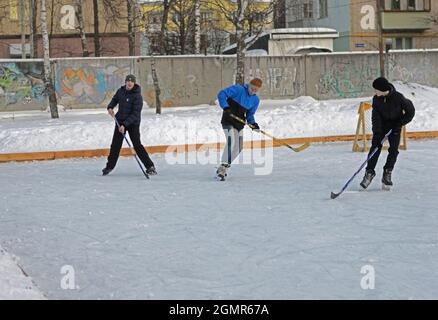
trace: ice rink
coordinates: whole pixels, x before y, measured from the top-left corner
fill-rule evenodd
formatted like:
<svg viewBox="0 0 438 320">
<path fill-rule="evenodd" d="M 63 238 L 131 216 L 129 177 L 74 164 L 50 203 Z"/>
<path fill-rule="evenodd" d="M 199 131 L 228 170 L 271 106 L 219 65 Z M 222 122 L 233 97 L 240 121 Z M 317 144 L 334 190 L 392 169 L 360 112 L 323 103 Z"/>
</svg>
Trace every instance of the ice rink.
<svg viewBox="0 0 438 320">
<path fill-rule="evenodd" d="M 100 158 L 0 164 L 0 245 L 20 258 L 19 264 L 49 299 L 351 299 L 438 299 L 438 141 L 409 141 L 408 151 L 400 151 L 399 161 L 393 173 L 394 188 L 391 192 L 381 191 L 380 181 L 386 152 L 382 152 L 375 179 L 368 191 L 359 191 L 360 173 L 348 190 L 337 199 L 330 200 L 330 192 L 339 190 L 366 157 L 364 153 L 351 153 L 351 143 L 313 145 L 302 153 L 294 153 L 284 147 L 274 149 L 273 173 L 267 175 L 255 175 L 252 165 L 237 165 L 232 167 L 227 182 L 213 180 L 215 166 L 211 164 L 170 164 L 163 155 L 152 155 L 159 174 L 146 181 L 132 156 L 121 158 L 115 170 L 107 177 L 100 176 L 106 159 Z M 375 288 L 366 290 L 361 287 L 363 266 L 372 267 L 375 273 Z M 64 275 L 61 270 L 66 265 L 73 266 L 75 289 L 63 289 L 61 283 Z"/>
</svg>

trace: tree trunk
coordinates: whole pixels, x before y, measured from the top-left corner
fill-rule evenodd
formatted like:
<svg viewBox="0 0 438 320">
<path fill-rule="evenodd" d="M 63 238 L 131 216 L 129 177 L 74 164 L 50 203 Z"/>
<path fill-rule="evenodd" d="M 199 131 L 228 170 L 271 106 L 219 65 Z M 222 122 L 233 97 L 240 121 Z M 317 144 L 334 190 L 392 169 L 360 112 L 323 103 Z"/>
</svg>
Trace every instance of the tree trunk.
<svg viewBox="0 0 438 320">
<path fill-rule="evenodd" d="M 55 12 L 54 14 L 55 4 L 55 0 L 52 0 L 50 10 L 51 8 L 50 17 L 50 24 L 49 39 L 49 43 L 50 43 L 53 36 L 54 30 Z"/>
<path fill-rule="evenodd" d="M 25 16 L 24 0 L 19 0 L 20 18 L 20 22 L 21 42 L 21 47 L 22 53 L 21 57 L 22 59 L 26 59 L 26 37 L 25 28 L 25 24 L 24 20 L 25 20 L 24 14 Z"/>
<path fill-rule="evenodd" d="M 249 0 L 237 0 L 237 8 L 238 6 L 237 13 L 238 13 L 236 27 L 237 50 L 237 54 L 236 77 L 235 82 L 238 84 L 243 84 L 245 79 L 244 80 L 245 66 L 245 43 L 244 22 L 244 18 L 245 20 L 244 14 Z"/>
<path fill-rule="evenodd" d="M 180 30 L 179 32 L 180 36 L 180 54 L 183 55 L 185 54 L 186 40 L 187 35 L 186 32 L 185 20 L 183 15 L 181 13 Z"/>
<path fill-rule="evenodd" d="M 385 65 L 384 50 L 382 24 L 382 1 L 380 0 L 376 0 L 377 18 L 377 29 L 378 33 L 379 51 L 379 58 L 380 72 L 380 76 L 383 77 L 385 76 Z"/>
<path fill-rule="evenodd" d="M 194 0 L 195 25 L 194 28 L 194 53 L 196 54 L 200 54 L 201 38 L 201 32 L 200 13 L 200 0 Z"/>
<path fill-rule="evenodd" d="M 159 50 L 161 55 L 168 54 L 168 50 L 166 41 L 167 39 L 167 24 L 170 8 L 173 2 L 173 0 L 164 0 L 163 3 L 163 11 L 161 24 L 160 39 L 160 46 Z"/>
<path fill-rule="evenodd" d="M 37 34 L 36 25 L 37 1 L 33 0 L 29 0 L 30 7 L 29 5 L 30 18 L 30 33 L 29 37 L 30 49 L 30 57 L 33 58 L 37 58 Z"/>
<path fill-rule="evenodd" d="M 77 6 L 76 16 L 78 20 L 79 29 L 81 41 L 82 51 L 82 55 L 83 57 L 87 57 L 89 56 L 89 52 L 88 47 L 86 36 L 84 24 L 83 13 L 83 4 L 82 0 L 76 0 L 76 8 Z"/>
<path fill-rule="evenodd" d="M 94 24 L 94 40 L 95 54 L 94 52 L 95 57 L 100 57 L 101 55 L 100 39 L 99 32 L 99 17 L 98 4 L 98 0 L 93 0 L 93 4 Z"/>
<path fill-rule="evenodd" d="M 43 38 L 44 56 L 44 77 L 46 93 L 48 94 L 49 98 L 49 103 L 51 115 L 52 118 L 59 118 L 57 106 L 57 102 L 56 93 L 53 86 L 51 74 L 52 74 L 51 70 L 50 55 L 49 51 L 50 47 L 49 44 L 49 40 L 47 28 L 47 22 L 46 5 L 45 0 L 41 0 L 41 12 L 40 17 L 42 37 Z"/>
<path fill-rule="evenodd" d="M 134 56 L 135 54 L 135 37 L 134 22 L 134 18 L 133 11 L 134 5 L 131 0 L 127 0 L 127 8 L 128 28 L 128 36 L 129 52 L 129 56 Z"/>
<path fill-rule="evenodd" d="M 152 54 L 151 59 L 151 70 L 153 81 L 154 86 L 155 90 L 156 104 L 156 112 L 157 114 L 161 114 L 161 104 L 160 97 L 161 91 L 159 85 L 158 79 L 156 71 L 155 62 L 155 58 Z"/>
</svg>

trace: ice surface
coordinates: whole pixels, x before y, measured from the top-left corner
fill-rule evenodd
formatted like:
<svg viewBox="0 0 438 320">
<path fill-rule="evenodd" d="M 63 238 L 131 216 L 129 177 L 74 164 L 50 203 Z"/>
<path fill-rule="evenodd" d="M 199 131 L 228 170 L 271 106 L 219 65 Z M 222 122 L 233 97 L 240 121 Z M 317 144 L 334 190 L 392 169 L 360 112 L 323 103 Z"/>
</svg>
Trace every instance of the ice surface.
<svg viewBox="0 0 438 320">
<path fill-rule="evenodd" d="M 380 179 L 386 151 L 382 153 L 375 179 L 367 191 L 359 191 L 360 174 L 347 191 L 335 200 L 330 200 L 330 192 L 339 190 L 364 159 L 364 153 L 351 153 L 351 143 L 314 145 L 299 154 L 284 148 L 275 148 L 273 173 L 256 177 L 252 165 L 237 165 L 231 167 L 226 183 L 213 180 L 215 165 L 170 165 L 163 154 L 153 156 L 159 174 L 146 181 L 132 156 L 121 158 L 115 170 L 108 176 L 102 178 L 100 171 L 106 162 L 104 158 L 1 164 L 0 169 L 0 245 L 20 258 L 20 265 L 49 299 L 291 299 L 295 298 L 324 299 L 350 298 L 367 299 L 438 299 L 438 216 L 437 211 L 438 141 L 410 141 L 408 151 L 401 151 L 393 176 L 394 186 L 390 192 L 381 191 Z M 375 269 L 375 290 L 361 289 L 361 269 L 368 264 Z M 75 272 L 75 290 L 62 289 L 62 266 L 71 265 Z"/>
</svg>

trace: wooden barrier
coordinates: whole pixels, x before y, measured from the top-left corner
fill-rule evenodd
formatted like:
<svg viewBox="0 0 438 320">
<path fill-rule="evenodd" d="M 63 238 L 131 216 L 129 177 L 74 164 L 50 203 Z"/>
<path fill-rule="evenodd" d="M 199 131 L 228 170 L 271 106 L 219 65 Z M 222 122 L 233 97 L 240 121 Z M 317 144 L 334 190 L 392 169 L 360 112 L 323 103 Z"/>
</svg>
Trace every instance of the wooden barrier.
<svg viewBox="0 0 438 320">
<path fill-rule="evenodd" d="M 106 157 L 109 153 L 109 149 L 90 149 L 86 150 L 57 151 L 39 152 L 17 153 L 6 153 L 0 154 L 0 162 L 25 161 L 53 160 L 57 159 L 74 158 Z M 210 149 L 218 150 L 223 148 L 223 143 L 208 143 L 204 144 L 169 145 L 152 146 L 146 147 L 149 154 L 159 153 L 174 152 L 179 153 L 183 152 L 202 151 Z M 307 142 L 312 143 L 341 142 L 355 141 L 355 135 L 339 135 L 337 136 L 307 137 L 297 138 L 278 139 L 283 142 L 291 145 L 300 144 Z M 245 149 L 258 148 L 262 148 L 269 146 L 279 147 L 282 145 L 271 140 L 261 140 L 259 141 L 247 141 L 243 144 Z M 438 131 L 423 131 L 419 132 L 407 132 L 407 139 L 423 139 L 438 138 Z M 129 148 L 122 148 L 121 152 L 121 156 L 128 156 L 133 154 Z"/>
</svg>

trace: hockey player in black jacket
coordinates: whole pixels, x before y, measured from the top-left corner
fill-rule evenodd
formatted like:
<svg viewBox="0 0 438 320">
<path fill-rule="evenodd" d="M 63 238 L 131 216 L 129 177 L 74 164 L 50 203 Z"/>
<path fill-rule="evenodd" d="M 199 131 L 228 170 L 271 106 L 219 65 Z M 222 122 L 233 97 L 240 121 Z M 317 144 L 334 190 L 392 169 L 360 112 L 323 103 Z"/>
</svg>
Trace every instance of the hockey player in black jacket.
<svg viewBox="0 0 438 320">
<path fill-rule="evenodd" d="M 365 189 L 367 188 L 376 174 L 374 170 L 378 160 L 382 147 L 381 142 L 384 136 L 392 129 L 392 131 L 388 138 L 389 144 L 389 152 L 384 169 L 382 180 L 384 189 L 389 189 L 393 184 L 391 178 L 391 174 L 395 165 L 399 151 L 398 150 L 402 127 L 412 121 L 415 114 L 415 109 L 412 102 L 394 89 L 396 88 L 385 78 L 382 77 L 375 79 L 372 85 L 375 90 L 375 94 L 372 103 L 372 127 L 373 135 L 370 153 L 376 148 L 379 149 L 368 162 L 365 175 L 360 185 Z"/>
<path fill-rule="evenodd" d="M 143 146 L 140 139 L 140 130 L 141 112 L 143 104 L 143 100 L 141 94 L 141 87 L 136 83 L 136 79 L 134 75 L 127 75 L 125 81 L 125 86 L 119 88 L 108 105 L 107 109 L 109 114 L 119 122 L 120 128 L 116 125 L 114 131 L 110 152 L 106 166 L 102 171 L 103 175 L 109 174 L 114 168 L 117 162 L 124 137 L 127 131 L 129 135 L 136 153 L 146 168 L 146 172 L 150 175 L 156 174 L 154 164 Z M 118 112 L 114 116 L 114 111 L 113 109 L 118 103 Z"/>
</svg>

